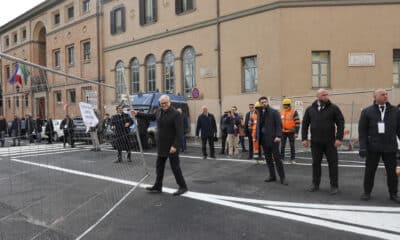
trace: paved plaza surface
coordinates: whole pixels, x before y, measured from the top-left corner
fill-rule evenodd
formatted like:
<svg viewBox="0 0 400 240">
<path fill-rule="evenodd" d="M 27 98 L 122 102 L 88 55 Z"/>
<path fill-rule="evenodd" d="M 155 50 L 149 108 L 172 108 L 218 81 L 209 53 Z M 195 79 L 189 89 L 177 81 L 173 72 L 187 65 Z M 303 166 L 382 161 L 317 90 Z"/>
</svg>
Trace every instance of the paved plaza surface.
<svg viewBox="0 0 400 240">
<path fill-rule="evenodd" d="M 50 144 L 37 144 L 0 148 L 0 239 L 140 239 L 150 240 L 169 239 L 173 240 L 200 239 L 215 240 L 250 239 L 400 239 L 400 206 L 389 201 L 384 170 L 381 165 L 377 172 L 372 200 L 368 202 L 359 201 L 362 190 L 364 163 L 355 152 L 344 151 L 340 153 L 339 183 L 340 193 L 333 196 L 329 195 L 329 181 L 327 167 L 324 161 L 321 191 L 313 193 L 306 191 L 311 182 L 311 162 L 309 149 L 298 148 L 296 164 L 284 164 L 289 186 L 283 186 L 279 182 L 265 183 L 264 179 L 268 177 L 265 162 L 248 161 L 245 152 L 239 158 L 230 158 L 218 154 L 216 159 L 202 159 L 200 147 L 193 144 L 181 157 L 181 166 L 190 191 L 179 198 L 171 194 L 177 187 L 168 163 L 165 173 L 163 194 L 148 194 L 143 188 L 153 183 L 155 177 L 154 170 L 156 155 L 154 149 L 144 152 L 146 167 L 143 166 L 142 155 L 136 153 L 133 162 L 113 163 L 117 154 L 109 145 L 105 145 L 101 152 L 92 152 L 89 145 L 78 145 L 74 148 L 63 148 L 62 143 Z M 150 174 L 141 185 L 137 184 L 146 176 L 146 171 Z"/>
</svg>

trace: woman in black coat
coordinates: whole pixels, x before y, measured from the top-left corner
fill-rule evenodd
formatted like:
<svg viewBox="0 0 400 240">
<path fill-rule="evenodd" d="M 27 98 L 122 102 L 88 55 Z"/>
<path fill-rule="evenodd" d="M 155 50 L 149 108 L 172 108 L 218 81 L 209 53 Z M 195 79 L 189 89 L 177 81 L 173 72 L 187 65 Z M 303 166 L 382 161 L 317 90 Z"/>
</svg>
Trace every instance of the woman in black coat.
<svg viewBox="0 0 400 240">
<path fill-rule="evenodd" d="M 113 144 L 116 148 L 118 152 L 117 159 L 117 160 L 113 162 L 117 163 L 122 162 L 122 152 L 123 150 L 127 151 L 127 161 L 131 163 L 131 156 L 132 142 L 130 139 L 129 135 L 130 127 L 133 123 L 133 121 L 131 117 L 127 114 L 123 112 L 123 110 L 122 106 L 116 106 L 117 114 L 111 117 L 111 126 L 114 131 L 114 139 Z"/>
</svg>

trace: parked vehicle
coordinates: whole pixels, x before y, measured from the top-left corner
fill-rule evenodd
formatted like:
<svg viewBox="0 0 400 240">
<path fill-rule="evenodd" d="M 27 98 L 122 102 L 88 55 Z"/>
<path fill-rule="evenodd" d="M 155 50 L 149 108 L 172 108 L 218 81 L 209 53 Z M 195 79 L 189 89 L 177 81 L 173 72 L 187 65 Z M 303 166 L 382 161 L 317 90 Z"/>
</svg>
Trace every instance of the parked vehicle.
<svg viewBox="0 0 400 240">
<path fill-rule="evenodd" d="M 156 111 L 160 106 L 159 101 L 160 96 L 165 94 L 161 93 L 146 93 L 142 94 L 136 94 L 131 96 L 133 109 L 138 110 L 142 110 L 146 113 L 152 113 Z M 188 121 L 190 122 L 189 108 L 185 97 L 172 94 L 167 94 L 171 100 L 171 105 L 176 108 L 181 108 L 184 114 L 188 117 Z M 149 125 L 148 130 L 148 146 L 156 146 L 156 140 L 157 126 L 156 121 L 152 121 Z M 190 132 L 190 126 L 189 128 L 186 133 Z"/>
<path fill-rule="evenodd" d="M 75 127 L 74 130 L 74 134 L 73 136 L 75 141 L 85 141 L 89 142 L 91 141 L 90 134 L 87 130 L 87 128 L 84 123 L 83 119 L 80 117 L 75 117 L 72 119 Z"/>
<path fill-rule="evenodd" d="M 53 119 L 52 122 L 53 122 L 54 130 L 53 141 L 62 141 L 64 136 L 63 130 L 61 128 L 60 130 L 61 121 L 63 120 L 59 119 Z M 44 122 L 42 129 L 42 138 L 46 139 L 49 137 L 46 134 L 45 127 L 47 123 L 47 120 L 42 121 Z"/>
</svg>

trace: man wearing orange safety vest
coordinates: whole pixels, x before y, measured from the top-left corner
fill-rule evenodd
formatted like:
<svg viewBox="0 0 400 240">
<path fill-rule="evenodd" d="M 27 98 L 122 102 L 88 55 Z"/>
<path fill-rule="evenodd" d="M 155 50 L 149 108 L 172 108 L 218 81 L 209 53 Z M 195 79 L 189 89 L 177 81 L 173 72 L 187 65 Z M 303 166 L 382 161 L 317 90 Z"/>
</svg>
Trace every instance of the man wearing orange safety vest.
<svg viewBox="0 0 400 240">
<path fill-rule="evenodd" d="M 300 119 L 298 114 L 296 110 L 291 107 L 291 99 L 285 98 L 282 103 L 283 108 L 282 108 L 280 112 L 282 123 L 282 130 L 281 151 L 281 155 L 283 160 L 284 160 L 286 140 L 289 139 L 290 146 L 291 152 L 290 161 L 293 165 L 295 162 L 295 140 L 298 136 L 298 134 L 300 126 Z"/>
</svg>

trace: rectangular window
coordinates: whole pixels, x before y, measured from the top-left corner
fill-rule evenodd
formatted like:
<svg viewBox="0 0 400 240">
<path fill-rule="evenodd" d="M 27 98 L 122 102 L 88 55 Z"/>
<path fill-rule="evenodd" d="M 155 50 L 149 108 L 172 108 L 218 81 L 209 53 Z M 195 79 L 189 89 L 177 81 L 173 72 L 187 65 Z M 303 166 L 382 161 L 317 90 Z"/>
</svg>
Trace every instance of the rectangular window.
<svg viewBox="0 0 400 240">
<path fill-rule="evenodd" d="M 312 87 L 315 88 L 329 88 L 330 86 L 330 52 L 328 51 L 313 51 L 312 54 Z"/>
<path fill-rule="evenodd" d="M 70 103 L 76 103 L 76 93 L 74 89 L 70 90 L 68 90 L 68 98 L 70 99 L 68 99 Z"/>
<path fill-rule="evenodd" d="M 9 47 L 10 43 L 9 37 L 7 37 L 9 36 L 5 37 L 5 46 L 8 47 Z"/>
<path fill-rule="evenodd" d="M 242 84 L 243 88 L 243 92 L 257 92 L 258 78 L 258 77 L 257 56 L 252 56 L 250 57 L 246 57 L 242 58 L 242 76 L 243 82 Z"/>
<path fill-rule="evenodd" d="M 18 34 L 16 33 L 13 34 L 14 43 L 15 45 L 18 41 Z"/>
<path fill-rule="evenodd" d="M 26 94 L 25 97 L 25 106 L 28 107 L 29 107 L 29 94 Z"/>
<path fill-rule="evenodd" d="M 54 67 L 56 68 L 60 68 L 61 64 L 61 61 L 60 50 L 55 50 L 54 53 Z"/>
<path fill-rule="evenodd" d="M 156 22 L 157 20 L 157 0 L 140 0 L 140 7 L 139 5 L 140 13 L 140 24 L 143 25 Z"/>
<path fill-rule="evenodd" d="M 175 6 L 176 14 L 178 14 L 185 13 L 185 12 L 193 10 L 194 8 L 193 0 L 175 0 Z"/>
<path fill-rule="evenodd" d="M 19 96 L 15 96 L 15 104 L 18 109 L 19 107 Z"/>
<path fill-rule="evenodd" d="M 110 14 L 111 30 L 111 34 L 116 34 L 120 33 L 125 32 L 125 9 L 124 7 L 120 7 L 120 8 L 113 10 Z"/>
<path fill-rule="evenodd" d="M 8 65 L 6 66 L 5 67 L 5 74 L 6 80 L 9 80 L 11 75 L 10 74 L 10 66 Z"/>
<path fill-rule="evenodd" d="M 7 106 L 9 110 L 11 107 L 11 99 L 9 98 L 7 98 Z"/>
<path fill-rule="evenodd" d="M 22 32 L 22 39 L 25 41 L 27 37 L 27 33 L 26 29 L 23 29 Z"/>
<path fill-rule="evenodd" d="M 56 25 L 60 24 L 60 13 L 55 13 L 54 16 L 54 25 Z"/>
<path fill-rule="evenodd" d="M 55 100 L 57 103 L 61 103 L 62 101 L 62 95 L 61 91 L 56 91 L 55 94 Z"/>
<path fill-rule="evenodd" d="M 83 59 L 85 62 L 90 60 L 91 45 L 90 42 L 84 42 L 83 45 Z"/>
<path fill-rule="evenodd" d="M 83 3 L 82 9 L 83 13 L 85 13 L 89 12 L 90 8 L 90 0 L 84 0 Z"/>
<path fill-rule="evenodd" d="M 74 65 L 74 47 L 72 46 L 68 47 L 67 48 L 67 52 L 68 60 L 67 58 L 68 64 L 69 65 Z"/>
<path fill-rule="evenodd" d="M 70 8 L 69 6 L 67 10 L 68 20 L 70 20 L 74 18 L 74 8 L 72 5 Z"/>
<path fill-rule="evenodd" d="M 400 87 L 400 49 L 394 49 L 393 52 L 393 82 L 394 86 L 399 87 Z"/>
</svg>

